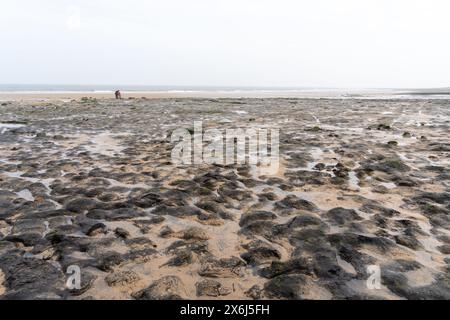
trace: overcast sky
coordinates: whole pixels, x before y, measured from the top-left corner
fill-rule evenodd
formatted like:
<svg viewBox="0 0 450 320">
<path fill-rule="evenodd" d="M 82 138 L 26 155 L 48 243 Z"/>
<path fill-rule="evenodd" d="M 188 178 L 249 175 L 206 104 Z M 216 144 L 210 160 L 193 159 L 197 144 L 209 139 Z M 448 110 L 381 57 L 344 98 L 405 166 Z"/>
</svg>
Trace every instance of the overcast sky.
<svg viewBox="0 0 450 320">
<path fill-rule="evenodd" d="M 1 0 L 0 8 L 0 83 L 107 84 L 246 86 L 368 87 L 435 87 L 450 86 L 450 1 L 446 0 L 248 0 L 78 0 Z"/>
</svg>

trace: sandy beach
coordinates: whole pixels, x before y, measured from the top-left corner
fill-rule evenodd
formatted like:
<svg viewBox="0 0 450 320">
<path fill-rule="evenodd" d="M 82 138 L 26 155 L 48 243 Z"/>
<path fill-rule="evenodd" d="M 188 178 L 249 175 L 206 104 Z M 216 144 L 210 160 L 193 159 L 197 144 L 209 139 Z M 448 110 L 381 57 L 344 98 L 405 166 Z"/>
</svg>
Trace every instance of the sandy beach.
<svg viewBox="0 0 450 320">
<path fill-rule="evenodd" d="M 137 99 L 116 100 L 103 98 L 70 100 L 78 97 L 61 95 L 50 101 L 21 99 L 1 103 L 0 113 L 0 298 L 39 299 L 365 299 L 449 299 L 450 225 L 450 141 L 450 100 L 302 99 L 169 98 Z M 260 175 L 248 165 L 175 165 L 171 163 L 171 131 L 180 128 L 189 128 L 200 119 L 206 128 L 276 128 L 280 130 L 280 169 L 273 175 Z M 76 265 L 81 269 L 81 289 L 68 289 L 65 285 L 68 267 Z M 368 266 L 380 266 L 382 287 L 374 290 L 367 288 Z"/>
<path fill-rule="evenodd" d="M 407 90 L 393 89 L 321 89 L 281 90 L 277 89 L 267 90 L 260 89 L 256 90 L 175 90 L 153 91 L 126 91 L 122 90 L 122 95 L 124 99 L 140 99 L 138 98 L 153 99 L 188 98 L 297 98 L 314 99 L 329 98 L 333 99 L 352 98 L 383 98 L 385 99 L 401 97 L 403 95 L 408 96 L 411 92 Z M 41 100 L 45 101 L 52 100 L 77 100 L 82 98 L 109 99 L 114 99 L 114 90 L 97 92 L 95 91 L 84 91 L 86 92 L 71 91 L 0 91 L 0 101 L 22 101 Z M 415 97 L 416 100 L 421 97 Z"/>
</svg>

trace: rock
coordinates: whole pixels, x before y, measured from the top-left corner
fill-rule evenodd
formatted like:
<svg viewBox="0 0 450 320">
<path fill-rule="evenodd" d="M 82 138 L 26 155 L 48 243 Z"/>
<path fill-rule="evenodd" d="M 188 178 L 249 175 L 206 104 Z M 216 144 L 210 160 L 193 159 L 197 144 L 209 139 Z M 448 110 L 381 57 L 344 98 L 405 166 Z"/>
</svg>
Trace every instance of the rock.
<svg viewBox="0 0 450 320">
<path fill-rule="evenodd" d="M 154 224 L 159 224 L 165 221 L 165 217 L 161 216 L 154 216 L 156 217 L 152 217 L 149 221 L 149 223 Z"/>
<path fill-rule="evenodd" d="M 349 177 L 349 169 L 345 167 L 340 163 L 339 163 L 335 166 L 337 167 L 333 169 L 333 174 L 334 172 L 335 177 L 344 179 L 348 179 Z"/>
<path fill-rule="evenodd" d="M 391 126 L 390 125 L 381 123 L 381 124 L 374 125 L 369 127 L 368 129 L 371 130 L 371 129 L 382 130 L 391 130 Z"/>
<path fill-rule="evenodd" d="M 450 179 L 450 173 L 446 172 L 439 174 L 436 178 L 436 180 L 449 181 Z"/>
<path fill-rule="evenodd" d="M 80 286 L 81 285 L 79 289 L 75 288 L 73 289 L 69 289 L 69 293 L 73 296 L 78 296 L 83 294 L 93 287 L 96 278 L 97 280 L 97 276 L 93 275 L 90 273 L 83 270 L 81 270 L 81 276 L 80 278 L 81 282 Z"/>
<path fill-rule="evenodd" d="M 306 128 L 305 131 L 314 132 L 319 132 L 323 130 L 318 126 L 313 126 L 315 127 Z"/>
<path fill-rule="evenodd" d="M 119 208 L 115 209 L 109 210 L 96 209 L 90 210 L 86 215 L 86 217 L 93 219 L 101 220 L 114 221 L 131 219 L 146 216 L 145 211 L 141 211 L 128 208 Z"/>
<path fill-rule="evenodd" d="M 312 168 L 315 170 L 321 171 L 325 169 L 326 165 L 323 163 L 318 163 Z"/>
<path fill-rule="evenodd" d="M 242 268 L 246 265 L 243 261 L 236 257 L 217 259 L 213 257 L 208 257 L 202 261 L 200 269 L 198 272 L 199 276 L 214 278 L 221 278 L 242 277 Z"/>
<path fill-rule="evenodd" d="M 264 287 L 265 294 L 270 298 L 279 298 L 284 299 L 299 300 L 304 299 L 304 295 L 310 289 L 307 287 L 311 286 L 311 280 L 309 280 L 308 276 L 302 275 L 281 275 L 272 279 L 265 284 Z"/>
<path fill-rule="evenodd" d="M 253 266 L 261 264 L 267 262 L 281 259 L 281 255 L 280 252 L 268 244 L 261 241 L 254 241 L 249 244 L 242 247 L 246 248 L 248 251 L 245 253 L 241 254 L 241 258 L 246 261 L 249 265 L 253 265 Z"/>
<path fill-rule="evenodd" d="M 387 144 L 389 146 L 398 146 L 398 142 L 394 140 L 390 141 L 388 141 Z"/>
<path fill-rule="evenodd" d="M 310 214 L 304 213 L 300 213 L 302 214 L 297 215 L 285 224 L 277 225 L 274 229 L 274 235 L 282 235 L 287 236 L 291 235 L 293 231 L 300 229 L 306 228 L 310 228 L 319 229 L 323 231 L 327 231 L 329 229 L 328 225 L 319 218 Z"/>
<path fill-rule="evenodd" d="M 441 278 L 436 279 L 436 281 L 429 285 L 424 286 L 414 287 L 409 286 L 407 277 L 404 274 L 390 270 L 382 270 L 382 284 L 388 287 L 394 293 L 409 300 L 450 300 L 450 287 L 448 279 Z"/>
<path fill-rule="evenodd" d="M 125 244 L 133 248 L 138 248 L 142 247 L 145 248 L 152 247 L 156 248 L 157 246 L 153 241 L 145 237 L 136 237 L 138 238 L 125 239 Z"/>
<path fill-rule="evenodd" d="M 347 183 L 348 179 L 346 176 L 342 177 L 338 176 L 335 176 L 331 178 L 330 181 L 333 185 L 343 185 Z M 343 175 L 341 174 L 340 174 L 341 176 Z"/>
<path fill-rule="evenodd" d="M 325 232 L 323 230 L 314 228 L 308 228 L 304 229 L 293 231 L 291 235 L 289 236 L 289 240 L 290 244 L 303 250 L 312 251 L 319 250 L 324 247 L 328 245 L 328 241 L 327 241 Z"/>
<path fill-rule="evenodd" d="M 404 246 L 405 246 L 414 250 L 418 250 L 422 248 L 423 248 L 422 244 L 415 238 L 411 236 L 403 235 L 397 235 L 394 237 L 396 242 L 397 243 Z"/>
<path fill-rule="evenodd" d="M 231 289 L 221 286 L 223 285 L 219 282 L 214 280 L 202 280 L 204 281 L 197 282 L 196 285 L 196 293 L 198 297 L 203 296 L 209 296 L 214 297 L 225 296 L 231 293 Z"/>
<path fill-rule="evenodd" d="M 252 198 L 252 193 L 248 191 L 245 191 L 234 188 L 220 187 L 218 191 L 218 194 L 223 197 L 227 197 L 233 199 L 237 201 L 242 201 L 251 200 Z"/>
<path fill-rule="evenodd" d="M 313 204 L 313 203 L 303 199 L 301 199 L 294 195 L 289 195 L 282 200 L 275 203 L 275 206 L 280 209 L 294 209 L 303 210 L 307 211 L 318 212 L 319 210 L 316 205 Z"/>
<path fill-rule="evenodd" d="M 255 285 L 245 292 L 245 294 L 246 296 L 254 300 L 261 300 L 263 296 L 263 290 L 259 285 Z"/>
<path fill-rule="evenodd" d="M 276 215 L 274 213 L 266 211 L 257 211 L 253 212 L 242 214 L 239 224 L 241 227 L 245 227 L 251 224 L 255 221 L 268 220 L 272 220 L 276 219 Z"/>
<path fill-rule="evenodd" d="M 177 207 L 171 207 L 164 205 L 158 205 L 152 212 L 152 214 L 161 215 L 168 215 L 176 217 L 181 217 L 179 218 L 186 217 L 197 216 L 201 214 L 202 212 L 198 209 L 194 207 L 186 205 Z"/>
<path fill-rule="evenodd" d="M 293 186 L 297 187 L 301 187 L 307 184 L 316 185 L 324 185 L 331 176 L 329 172 L 315 171 L 300 170 L 298 171 L 285 173 L 285 175 L 288 179 L 294 186 L 285 185 L 285 184 L 280 185 L 280 188 L 287 191 L 293 191 Z M 297 198 L 294 194 L 287 197 Z M 307 208 L 303 208 L 303 210 L 307 210 Z M 283 206 L 281 203 L 281 209 Z"/>
<path fill-rule="evenodd" d="M 137 206 L 143 208 L 150 208 L 158 205 L 162 203 L 162 199 L 160 195 L 153 193 L 147 193 L 139 197 L 132 199 L 131 202 Z"/>
<path fill-rule="evenodd" d="M 128 261 L 130 260 L 136 263 L 144 263 L 150 261 L 154 255 L 158 254 L 158 251 L 152 248 L 145 248 L 141 249 L 135 249 L 130 251 L 123 256 L 124 260 Z"/>
<path fill-rule="evenodd" d="M 321 250 L 315 253 L 312 258 L 312 264 L 315 275 L 321 279 L 327 280 L 338 281 L 349 281 L 352 277 L 352 275 L 348 273 L 342 268 L 338 262 L 336 252 L 330 249 L 328 250 Z"/>
<path fill-rule="evenodd" d="M 405 138 L 410 138 L 411 137 L 411 133 L 409 132 L 404 132 L 402 136 Z"/>
<path fill-rule="evenodd" d="M 207 240 L 210 238 L 209 237 L 205 230 L 202 229 L 197 227 L 189 227 L 188 229 L 184 230 L 179 233 L 181 238 L 185 240 Z"/>
<path fill-rule="evenodd" d="M 445 245 L 438 246 L 437 249 L 442 253 L 448 255 L 450 255 L 450 246 L 449 244 L 445 244 Z"/>
<path fill-rule="evenodd" d="M 386 187 L 382 185 L 377 185 L 372 188 L 372 192 L 377 193 L 383 194 L 387 194 L 389 191 L 390 190 Z"/>
<path fill-rule="evenodd" d="M 176 186 L 178 190 L 189 191 L 198 188 L 199 186 L 198 184 L 191 180 L 176 180 L 169 183 L 170 186 Z"/>
<path fill-rule="evenodd" d="M 273 229 L 276 225 L 271 221 L 262 221 L 258 220 L 247 224 L 246 226 L 242 228 L 240 232 L 243 234 L 251 236 L 258 235 L 262 236 L 266 238 L 270 238 L 272 237 Z"/>
<path fill-rule="evenodd" d="M 174 235 L 174 231 L 168 226 L 164 226 L 160 231 L 159 236 L 163 238 L 166 238 L 172 235 L 173 233 Z"/>
<path fill-rule="evenodd" d="M 125 239 L 129 238 L 130 234 L 128 231 L 122 228 L 119 227 L 115 229 L 114 233 L 120 238 Z"/>
<path fill-rule="evenodd" d="M 393 261 L 388 264 L 383 266 L 382 271 L 386 270 L 387 271 L 404 273 L 417 270 L 423 267 L 420 263 L 414 260 L 398 259 Z"/>
<path fill-rule="evenodd" d="M 108 251 L 100 256 L 98 259 L 98 262 L 97 266 L 100 270 L 108 272 L 113 270 L 113 266 L 114 267 L 120 264 L 125 260 L 123 256 L 120 254 L 116 252 L 112 251 Z"/>
<path fill-rule="evenodd" d="M 37 233 L 27 233 L 23 234 L 11 235 L 6 236 L 3 240 L 15 243 L 21 243 L 26 247 L 31 247 L 36 245 L 43 240 L 42 235 Z"/>
<path fill-rule="evenodd" d="M 274 201 L 278 200 L 278 196 L 273 192 L 265 192 L 258 195 L 258 196 L 261 200 Z"/>
<path fill-rule="evenodd" d="M 257 211 L 243 214 L 240 221 L 239 225 L 242 227 L 241 232 L 249 235 L 256 234 L 265 236 L 270 237 L 274 223 L 267 220 L 272 220 L 276 219 L 276 215 L 270 212 L 264 211 Z"/>
<path fill-rule="evenodd" d="M 356 221 L 362 220 L 362 218 L 357 214 L 355 210 L 351 209 L 346 209 L 339 207 L 338 208 L 334 208 L 328 211 L 325 216 L 330 220 L 339 225 L 342 225 Z"/>
<path fill-rule="evenodd" d="M 421 183 L 417 181 L 419 180 L 415 180 L 409 177 L 395 176 L 391 179 L 397 186 L 402 187 L 412 187 L 417 186 Z"/>
<path fill-rule="evenodd" d="M 106 225 L 96 220 L 91 219 L 83 217 L 84 218 L 78 219 L 78 217 L 76 221 L 81 228 L 82 232 L 86 234 L 88 236 L 94 236 L 98 235 L 102 233 L 106 233 L 107 229 Z"/>
<path fill-rule="evenodd" d="M 0 268 L 4 274 L 4 284 L 6 291 L 1 299 L 11 299 L 15 300 L 32 299 L 61 298 L 64 287 L 65 278 L 63 273 L 57 268 L 50 263 L 39 259 L 31 258 L 25 258 L 13 252 L 0 255 Z"/>
<path fill-rule="evenodd" d="M 181 266 L 191 264 L 193 259 L 192 254 L 190 250 L 177 250 L 175 257 L 172 258 L 167 262 L 163 265 L 174 266 Z"/>
<path fill-rule="evenodd" d="M 229 220 L 233 220 L 233 215 L 230 213 L 224 210 L 220 204 L 214 201 L 203 201 L 201 202 L 196 203 L 196 206 L 208 212 L 216 214 L 216 216 L 218 216 L 223 219 Z"/>
<path fill-rule="evenodd" d="M 178 241 L 173 242 L 170 246 L 166 248 L 166 252 L 171 253 L 175 252 L 175 253 L 179 250 L 189 250 L 189 251 L 197 253 L 199 255 L 210 253 L 208 251 L 208 242 L 206 241 L 200 241 L 190 242 L 192 241 L 187 242 L 182 240 L 178 240 Z"/>
<path fill-rule="evenodd" d="M 132 298 L 139 300 L 181 300 L 183 295 L 184 290 L 184 286 L 182 282 L 179 277 L 175 276 L 166 276 L 162 278 L 153 282 L 150 286 L 145 289 L 132 294 Z"/>
<path fill-rule="evenodd" d="M 44 220 L 36 219 L 24 219 L 20 220 L 16 220 L 11 231 L 11 233 L 16 234 L 33 233 L 40 234 L 42 235 L 45 231 L 46 229 Z"/>
<path fill-rule="evenodd" d="M 380 237 L 371 237 L 359 234 L 347 232 L 337 233 L 328 235 L 327 237 L 331 244 L 335 247 L 347 246 L 348 247 L 353 247 L 356 249 L 366 245 L 371 246 L 377 249 L 381 252 L 384 253 L 395 247 L 396 245 L 394 242 L 386 238 Z"/>
<path fill-rule="evenodd" d="M 72 212 L 68 212 L 68 211 L 63 209 L 59 209 L 57 210 L 49 210 L 35 211 L 27 213 L 23 216 L 27 219 L 46 219 L 54 217 L 69 216 L 77 215 L 76 214 Z"/>
<path fill-rule="evenodd" d="M 434 202 L 438 204 L 442 204 L 449 203 L 450 201 L 450 193 L 444 193 L 446 192 L 441 193 L 423 192 L 421 195 L 417 196 L 412 199 L 413 201 L 421 203 Z"/>
<path fill-rule="evenodd" d="M 272 261 L 271 265 L 260 270 L 259 273 L 262 277 L 270 279 L 280 275 L 287 274 L 297 273 L 301 274 L 312 275 L 313 273 L 313 268 L 311 262 L 304 258 L 295 258 L 284 262 L 276 261 Z"/>
<path fill-rule="evenodd" d="M 128 285 L 133 283 L 139 281 L 140 279 L 139 275 L 135 272 L 130 270 L 128 271 L 121 271 L 110 274 L 105 278 L 106 283 L 111 287 Z"/>
<path fill-rule="evenodd" d="M 218 202 L 210 201 L 201 201 L 203 202 L 198 202 L 195 204 L 197 207 L 209 212 L 213 213 L 217 213 L 221 211 L 222 209 Z"/>
<path fill-rule="evenodd" d="M 66 204 L 65 207 L 66 210 L 77 213 L 82 213 L 85 211 L 93 209 L 98 208 L 100 207 L 100 203 L 94 200 L 87 198 L 80 198 L 71 201 Z"/>
<path fill-rule="evenodd" d="M 400 172 L 406 172 L 410 171 L 410 167 L 403 163 L 400 159 L 394 158 L 390 158 L 375 164 L 370 163 L 366 163 L 362 165 L 364 171 L 380 171 L 385 172 L 390 174 Z"/>
<path fill-rule="evenodd" d="M 344 261 L 350 264 L 355 270 L 358 278 L 362 277 L 363 279 L 367 279 L 369 275 L 368 276 L 367 270 L 367 266 L 375 264 L 376 259 L 364 253 L 360 252 L 354 248 L 349 246 L 344 245 L 342 246 L 338 246 L 337 250 L 340 258 Z"/>
<path fill-rule="evenodd" d="M 373 202 L 366 202 L 368 203 L 364 203 L 364 204 L 359 210 L 363 212 L 372 214 L 373 213 L 377 213 L 382 215 L 386 217 L 391 217 L 399 215 L 400 213 L 396 210 L 383 207 L 383 206 Z"/>
</svg>

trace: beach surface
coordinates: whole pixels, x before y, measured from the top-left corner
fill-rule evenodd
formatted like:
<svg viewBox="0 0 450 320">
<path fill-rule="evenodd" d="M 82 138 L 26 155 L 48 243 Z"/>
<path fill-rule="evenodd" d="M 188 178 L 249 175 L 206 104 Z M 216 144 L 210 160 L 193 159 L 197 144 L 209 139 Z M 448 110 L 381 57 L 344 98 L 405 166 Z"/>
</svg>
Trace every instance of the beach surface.
<svg viewBox="0 0 450 320">
<path fill-rule="evenodd" d="M 317 97 L 238 98 L 234 96 L 200 96 L 194 93 L 127 93 L 124 100 L 113 100 L 110 94 L 2 94 L 0 109 L 0 299 L 385 299 L 450 299 L 450 99 L 380 99 L 336 96 L 332 99 Z M 202 121 L 204 129 L 261 128 L 280 130 L 280 168 L 275 174 L 262 175 L 251 165 L 176 165 L 171 162 L 171 134 L 176 128 L 192 129 L 194 121 Z M 68 288 L 66 283 L 74 266 L 80 270 L 81 287 Z M 367 281 L 378 267 L 381 282 L 373 288 Z"/>
<path fill-rule="evenodd" d="M 141 91 L 133 90 L 129 91 L 125 90 L 121 90 L 123 98 L 128 99 L 144 98 L 149 99 L 190 98 L 290 98 L 321 99 L 325 98 L 336 99 L 356 98 L 365 99 L 374 99 L 411 98 L 418 99 L 422 97 L 429 99 L 430 97 L 439 98 L 450 98 L 450 93 L 447 91 L 436 93 L 431 93 L 427 92 L 395 89 L 290 89 L 256 89 L 252 90 L 246 89 L 229 89 L 219 90 L 217 89 L 211 90 L 194 89 L 190 90 L 145 90 Z M 114 98 L 114 90 L 68 91 L 61 90 L 39 91 L 34 90 L 30 91 L 6 91 L 0 87 L 0 101 L 45 101 L 60 100 L 64 101 L 83 98 L 110 99 Z M 73 89 L 69 85 L 67 89 Z"/>
</svg>

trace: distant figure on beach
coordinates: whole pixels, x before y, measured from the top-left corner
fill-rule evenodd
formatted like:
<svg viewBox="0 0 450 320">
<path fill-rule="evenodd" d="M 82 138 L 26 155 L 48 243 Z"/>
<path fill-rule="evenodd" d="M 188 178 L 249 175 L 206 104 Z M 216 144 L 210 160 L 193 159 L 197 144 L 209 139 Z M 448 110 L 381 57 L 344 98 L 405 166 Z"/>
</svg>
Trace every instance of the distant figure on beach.
<svg viewBox="0 0 450 320">
<path fill-rule="evenodd" d="M 120 90 L 116 90 L 115 93 L 115 95 L 116 99 L 122 99 Z"/>
</svg>

